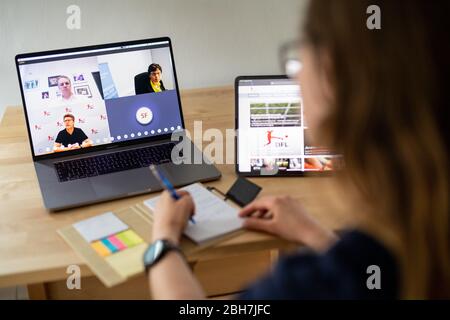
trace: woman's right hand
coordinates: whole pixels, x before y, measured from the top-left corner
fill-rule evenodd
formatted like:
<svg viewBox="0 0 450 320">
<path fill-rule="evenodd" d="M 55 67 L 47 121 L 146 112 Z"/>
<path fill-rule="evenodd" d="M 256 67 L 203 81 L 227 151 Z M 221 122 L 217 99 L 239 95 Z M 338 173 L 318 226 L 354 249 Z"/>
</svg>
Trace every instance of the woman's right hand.
<svg viewBox="0 0 450 320">
<path fill-rule="evenodd" d="M 289 241 L 301 243 L 317 251 L 323 251 L 327 249 L 337 241 L 336 235 L 319 224 L 314 218 L 307 214 L 299 201 L 289 196 L 269 196 L 260 198 L 255 200 L 240 211 L 239 215 L 246 218 L 243 225 L 245 228 L 267 232 L 278 236 Z"/>
</svg>

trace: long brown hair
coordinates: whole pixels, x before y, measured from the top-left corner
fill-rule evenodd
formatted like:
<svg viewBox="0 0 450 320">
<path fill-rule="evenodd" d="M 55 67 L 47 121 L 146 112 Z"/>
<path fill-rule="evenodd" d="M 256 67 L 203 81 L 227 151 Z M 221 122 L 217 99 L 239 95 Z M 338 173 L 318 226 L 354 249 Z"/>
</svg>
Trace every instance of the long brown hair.
<svg viewBox="0 0 450 320">
<path fill-rule="evenodd" d="M 317 52 L 325 52 L 331 64 L 327 75 L 333 90 L 332 114 L 322 123 L 321 132 L 330 144 L 343 154 L 346 165 L 345 173 L 357 190 L 363 200 L 374 214 L 387 216 L 398 235 L 401 245 L 395 253 L 399 263 L 401 296 L 405 298 L 450 298 L 450 252 L 448 186 L 448 140 L 446 134 L 447 112 L 450 98 L 447 94 L 450 82 L 449 3 L 420 0 L 351 0 L 341 1 L 311 0 L 303 30 L 305 38 Z M 375 3 L 381 10 L 381 29 L 370 30 L 367 26 L 367 8 Z"/>
</svg>

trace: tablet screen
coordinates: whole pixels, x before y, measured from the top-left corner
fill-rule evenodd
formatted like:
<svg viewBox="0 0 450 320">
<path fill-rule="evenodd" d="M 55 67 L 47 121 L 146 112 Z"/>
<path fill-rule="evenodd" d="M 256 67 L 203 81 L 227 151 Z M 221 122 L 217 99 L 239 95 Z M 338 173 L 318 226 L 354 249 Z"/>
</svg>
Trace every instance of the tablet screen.
<svg viewBox="0 0 450 320">
<path fill-rule="evenodd" d="M 305 172 L 322 171 L 331 171 L 341 164 L 341 157 L 335 155 L 327 148 L 310 144 L 308 140 L 308 129 L 307 122 L 303 115 L 303 104 L 300 87 L 295 81 L 284 77 L 260 78 L 239 77 L 236 81 L 237 125 L 237 171 L 244 175 L 297 175 Z"/>
</svg>

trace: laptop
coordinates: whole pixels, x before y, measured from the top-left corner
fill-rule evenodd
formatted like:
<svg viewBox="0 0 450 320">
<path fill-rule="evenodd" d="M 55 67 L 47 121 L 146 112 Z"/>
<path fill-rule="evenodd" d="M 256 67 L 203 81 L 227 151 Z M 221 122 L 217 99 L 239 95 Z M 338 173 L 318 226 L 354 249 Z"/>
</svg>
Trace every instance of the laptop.
<svg viewBox="0 0 450 320">
<path fill-rule="evenodd" d="M 32 156 L 45 207 L 53 211 L 161 190 L 161 186 L 149 170 L 149 165 L 154 164 L 164 172 L 173 185 L 177 187 L 200 181 L 209 181 L 220 178 L 221 174 L 217 169 L 186 136 L 183 116 L 170 38 L 158 38 L 17 55 L 15 59 Z"/>
</svg>

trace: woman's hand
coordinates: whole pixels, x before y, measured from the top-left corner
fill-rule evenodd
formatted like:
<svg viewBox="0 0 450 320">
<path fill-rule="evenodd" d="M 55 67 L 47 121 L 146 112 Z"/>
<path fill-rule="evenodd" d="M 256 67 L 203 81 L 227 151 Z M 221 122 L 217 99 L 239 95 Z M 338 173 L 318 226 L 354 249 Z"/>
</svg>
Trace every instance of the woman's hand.
<svg viewBox="0 0 450 320">
<path fill-rule="evenodd" d="M 161 239 L 166 239 L 178 244 L 181 237 L 181 235 L 185 228 L 188 220 L 194 213 L 195 209 L 194 202 L 188 192 L 184 191 L 176 191 L 181 198 L 177 200 L 173 199 L 168 191 L 164 191 L 156 205 L 154 212 L 153 234 L 152 235 L 153 241 Z"/>
<path fill-rule="evenodd" d="M 277 197 L 272 196 L 270 197 L 265 197 L 255 200 L 240 211 L 239 216 L 247 218 L 242 225 L 246 228 L 263 231 L 276 235 L 284 239 L 304 244 L 318 251 L 322 251 L 327 249 L 338 240 L 335 234 L 321 226 L 317 221 L 307 214 L 299 201 L 287 196 Z"/>
</svg>

